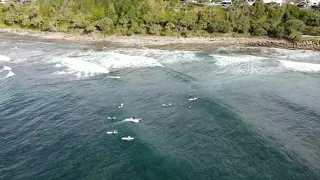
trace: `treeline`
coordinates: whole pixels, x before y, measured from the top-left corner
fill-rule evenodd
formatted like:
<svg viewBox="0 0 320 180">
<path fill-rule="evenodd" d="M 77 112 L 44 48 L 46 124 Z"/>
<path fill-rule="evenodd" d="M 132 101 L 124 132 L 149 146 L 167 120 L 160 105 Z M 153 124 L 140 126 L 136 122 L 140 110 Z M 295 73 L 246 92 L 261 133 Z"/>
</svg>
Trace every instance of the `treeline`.
<svg viewBox="0 0 320 180">
<path fill-rule="evenodd" d="M 276 4 L 264 4 L 262 0 L 258 0 L 252 7 L 240 0 L 234 0 L 232 5 L 227 8 L 207 6 L 199 6 L 187 4 L 182 4 L 175 0 L 82 0 L 37 0 L 36 2 L 28 4 L 20 4 L 12 1 L 0 6 L 0 23 L 10 26 L 18 26 L 25 28 L 38 29 L 44 31 L 54 31 L 74 33 L 84 33 L 100 32 L 104 34 L 129 35 L 137 34 L 186 36 L 209 36 L 216 33 L 233 33 L 256 36 L 268 36 L 282 38 L 287 38 L 296 41 L 300 40 L 302 32 L 312 35 L 320 35 L 320 10 L 302 9 L 289 4 L 284 7 L 279 6 Z"/>
</svg>

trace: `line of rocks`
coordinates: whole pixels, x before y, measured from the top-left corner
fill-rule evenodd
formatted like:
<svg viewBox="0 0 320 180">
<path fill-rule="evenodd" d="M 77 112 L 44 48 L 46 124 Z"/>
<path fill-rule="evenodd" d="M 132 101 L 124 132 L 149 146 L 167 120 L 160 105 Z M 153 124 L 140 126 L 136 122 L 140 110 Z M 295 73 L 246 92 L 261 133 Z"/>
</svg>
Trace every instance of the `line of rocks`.
<svg viewBox="0 0 320 180">
<path fill-rule="evenodd" d="M 246 43 L 247 46 L 260 47 L 266 47 L 277 48 L 294 49 L 307 50 L 320 51 L 320 42 L 318 41 L 304 40 L 302 41 L 297 43 L 293 43 L 288 41 L 284 42 L 272 41 L 266 41 L 252 42 Z"/>
</svg>

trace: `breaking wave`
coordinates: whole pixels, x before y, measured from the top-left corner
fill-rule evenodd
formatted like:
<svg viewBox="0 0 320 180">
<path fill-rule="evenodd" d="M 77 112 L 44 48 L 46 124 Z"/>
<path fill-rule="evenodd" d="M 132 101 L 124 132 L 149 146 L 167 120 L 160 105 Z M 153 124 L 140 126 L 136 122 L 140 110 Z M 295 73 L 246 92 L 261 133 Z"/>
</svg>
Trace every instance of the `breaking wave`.
<svg viewBox="0 0 320 180">
<path fill-rule="evenodd" d="M 79 78 L 93 76 L 99 74 L 104 74 L 109 73 L 110 70 L 114 69 L 133 68 L 156 67 L 162 67 L 164 66 L 153 58 L 141 56 L 135 56 L 123 54 L 112 52 L 102 52 L 88 51 L 86 52 L 73 52 L 68 54 L 61 57 L 55 57 L 50 60 L 51 63 L 55 63 L 55 68 L 62 68 L 64 67 L 68 69 L 66 70 L 59 71 L 54 74 L 74 74 Z"/>
<path fill-rule="evenodd" d="M 106 68 L 90 62 L 82 60 L 81 58 L 55 58 L 52 60 L 56 62 L 56 63 L 55 67 L 58 68 L 66 67 L 67 69 L 66 71 L 62 71 L 55 73 L 58 74 L 73 74 L 77 76 L 78 78 L 91 76 L 104 73 L 109 73 L 109 70 Z"/>
<path fill-rule="evenodd" d="M 157 60 L 159 62 L 163 64 L 169 64 L 181 62 L 186 62 L 199 61 L 199 58 L 198 58 L 196 53 L 195 52 L 187 51 L 171 51 L 165 50 L 145 49 L 141 49 L 143 50 L 137 49 L 129 49 L 131 50 L 124 49 L 120 49 L 113 52 L 118 53 L 125 54 L 135 56 L 141 56 L 153 58 Z"/>
</svg>

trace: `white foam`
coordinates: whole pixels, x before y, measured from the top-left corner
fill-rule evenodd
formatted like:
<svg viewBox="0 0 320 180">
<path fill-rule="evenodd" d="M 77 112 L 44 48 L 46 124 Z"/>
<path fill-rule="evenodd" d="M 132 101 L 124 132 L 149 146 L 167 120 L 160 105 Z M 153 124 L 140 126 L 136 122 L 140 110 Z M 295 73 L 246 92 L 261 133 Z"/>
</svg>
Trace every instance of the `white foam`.
<svg viewBox="0 0 320 180">
<path fill-rule="evenodd" d="M 136 68 L 150 67 L 154 67 L 158 66 L 163 67 L 163 65 L 158 62 L 154 59 L 149 57 L 139 56 L 135 56 L 118 53 L 112 52 L 98 52 L 96 51 L 76 52 L 72 52 L 61 57 L 50 58 L 52 59 L 48 62 L 55 63 L 54 67 L 59 68 L 67 67 L 67 71 L 63 69 L 62 73 L 67 72 L 75 75 L 79 78 L 91 76 L 104 73 L 108 73 L 110 69 Z M 54 73 L 56 74 L 60 74 L 59 72 Z M 112 78 L 112 76 L 109 77 Z"/>
<path fill-rule="evenodd" d="M 278 54 L 278 58 L 280 54 L 280 58 L 287 59 L 299 59 L 314 58 L 318 59 L 319 56 L 320 58 L 320 53 L 318 52 L 313 51 L 309 50 L 292 50 L 282 49 L 274 48 Z"/>
<path fill-rule="evenodd" d="M 9 72 L 6 76 L 5 78 L 11 77 L 15 75 L 12 71 L 9 71 Z"/>
<path fill-rule="evenodd" d="M 55 58 L 51 61 L 56 62 L 55 68 L 56 67 L 65 67 L 68 69 L 65 71 L 57 72 L 57 74 L 65 74 L 65 73 L 69 74 L 73 74 L 77 76 L 79 78 L 93 76 L 99 74 L 109 73 L 109 70 L 106 68 L 97 64 L 86 61 L 81 58 L 70 58 L 64 57 L 66 58 Z"/>
<path fill-rule="evenodd" d="M 159 62 L 163 64 L 169 64 L 181 62 L 186 62 L 199 61 L 200 59 L 196 57 L 196 55 L 194 52 L 190 51 L 169 51 L 165 50 L 145 49 L 129 49 L 131 50 L 125 49 L 122 49 L 114 51 L 116 53 L 120 53 L 135 56 L 142 56 L 156 59 Z"/>
<path fill-rule="evenodd" d="M 7 61 L 5 62 L 12 60 L 8 57 L 3 55 L 0 55 L 0 61 Z"/>
<path fill-rule="evenodd" d="M 297 62 L 282 60 L 280 60 L 280 63 L 286 68 L 293 71 L 306 72 L 315 72 L 320 71 L 320 64 L 307 63 L 303 62 Z"/>
<path fill-rule="evenodd" d="M 6 71 L 11 71 L 12 69 L 12 68 L 7 66 L 3 66 L 3 69 L 1 70 Z"/>
<path fill-rule="evenodd" d="M 265 59 L 267 58 L 262 57 L 247 55 L 230 56 L 214 55 L 209 55 L 212 56 L 216 61 L 216 65 L 223 67 L 225 66 L 236 65 L 248 62 L 256 61 Z"/>
<path fill-rule="evenodd" d="M 105 67 L 109 69 L 116 69 L 131 68 L 135 68 L 154 67 L 162 67 L 164 66 L 153 58 L 142 56 L 135 56 L 117 53 L 111 52 L 109 52 L 101 55 L 99 59 L 97 59 L 98 63 Z"/>
<path fill-rule="evenodd" d="M 20 48 L 16 46 L 15 46 L 12 48 L 10 49 L 12 50 L 16 50 Z"/>
</svg>

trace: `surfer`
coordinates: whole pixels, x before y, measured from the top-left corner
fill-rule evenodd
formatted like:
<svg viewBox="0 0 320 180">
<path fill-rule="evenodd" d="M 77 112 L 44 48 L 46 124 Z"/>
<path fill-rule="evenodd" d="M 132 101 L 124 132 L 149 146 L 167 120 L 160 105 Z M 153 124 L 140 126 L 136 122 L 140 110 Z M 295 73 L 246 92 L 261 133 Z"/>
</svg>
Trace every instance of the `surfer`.
<svg viewBox="0 0 320 180">
<path fill-rule="evenodd" d="M 122 108 L 123 107 L 123 103 L 121 103 L 118 108 Z"/>
<path fill-rule="evenodd" d="M 133 116 L 132 119 L 136 119 L 136 116 Z"/>
<path fill-rule="evenodd" d="M 189 106 L 189 109 L 193 108 L 191 107 L 193 106 Z"/>
</svg>

